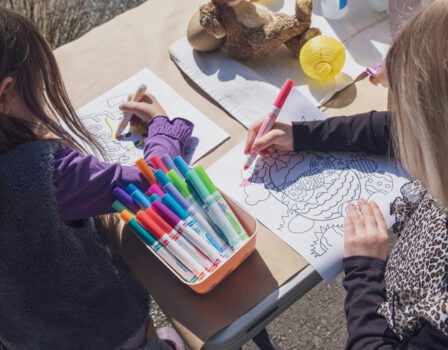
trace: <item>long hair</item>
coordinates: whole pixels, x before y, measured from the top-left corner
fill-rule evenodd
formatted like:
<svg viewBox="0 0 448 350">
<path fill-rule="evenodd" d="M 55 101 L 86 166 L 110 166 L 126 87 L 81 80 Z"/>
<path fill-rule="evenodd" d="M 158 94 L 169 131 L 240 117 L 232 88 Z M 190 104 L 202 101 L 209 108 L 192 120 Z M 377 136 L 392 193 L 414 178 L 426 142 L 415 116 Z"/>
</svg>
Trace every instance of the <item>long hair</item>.
<svg viewBox="0 0 448 350">
<path fill-rule="evenodd" d="M 37 119 L 36 126 L 8 114 L 7 110 L 0 110 L 0 153 L 20 144 L 41 138 L 43 134 L 50 135 L 55 139 L 78 151 L 86 153 L 90 151 L 103 155 L 102 147 L 86 129 L 78 118 L 66 92 L 56 60 L 50 47 L 38 30 L 31 22 L 24 17 L 4 7 L 0 7 L 0 81 L 9 76 L 13 78 L 15 91 L 18 98 Z"/>
<path fill-rule="evenodd" d="M 398 34 L 386 58 L 386 63 L 392 106 L 394 138 L 396 153 L 400 161 L 413 177 L 421 181 L 427 190 L 447 207 L 448 205 L 448 54 L 448 0 L 436 0 L 426 7 L 404 26 Z"/>
</svg>

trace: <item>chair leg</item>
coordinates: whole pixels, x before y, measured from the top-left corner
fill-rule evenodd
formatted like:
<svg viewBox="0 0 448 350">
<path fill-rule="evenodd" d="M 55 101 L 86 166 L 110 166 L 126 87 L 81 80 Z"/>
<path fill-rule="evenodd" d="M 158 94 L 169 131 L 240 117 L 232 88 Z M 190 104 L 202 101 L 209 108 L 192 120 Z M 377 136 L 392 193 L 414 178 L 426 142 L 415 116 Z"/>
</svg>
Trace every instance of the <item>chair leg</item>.
<svg viewBox="0 0 448 350">
<path fill-rule="evenodd" d="M 273 341 L 270 337 L 266 329 L 264 329 L 260 332 L 252 339 L 256 345 L 257 345 L 260 350 L 280 350 L 280 347 L 273 342 Z"/>
</svg>

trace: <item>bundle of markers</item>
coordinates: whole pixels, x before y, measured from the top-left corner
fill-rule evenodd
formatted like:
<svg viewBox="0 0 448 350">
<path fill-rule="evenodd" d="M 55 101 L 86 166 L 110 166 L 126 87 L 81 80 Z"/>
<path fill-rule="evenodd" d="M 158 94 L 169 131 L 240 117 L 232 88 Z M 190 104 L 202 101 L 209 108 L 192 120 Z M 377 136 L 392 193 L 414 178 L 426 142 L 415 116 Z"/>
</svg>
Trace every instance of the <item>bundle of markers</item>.
<svg viewBox="0 0 448 350">
<path fill-rule="evenodd" d="M 142 158 L 135 163 L 150 185 L 149 189 L 144 192 L 131 183 L 126 188 L 116 187 L 113 192 L 116 199 L 112 205 L 115 210 L 120 213 L 120 218 L 126 222 L 129 228 L 145 242 L 149 247 L 187 282 L 196 282 L 205 278 L 234 253 L 249 237 L 235 215 L 202 167 L 189 168 L 181 156 L 171 159 L 167 154 L 161 157 L 155 156 L 149 159 L 156 170 L 155 173 Z"/>
</svg>

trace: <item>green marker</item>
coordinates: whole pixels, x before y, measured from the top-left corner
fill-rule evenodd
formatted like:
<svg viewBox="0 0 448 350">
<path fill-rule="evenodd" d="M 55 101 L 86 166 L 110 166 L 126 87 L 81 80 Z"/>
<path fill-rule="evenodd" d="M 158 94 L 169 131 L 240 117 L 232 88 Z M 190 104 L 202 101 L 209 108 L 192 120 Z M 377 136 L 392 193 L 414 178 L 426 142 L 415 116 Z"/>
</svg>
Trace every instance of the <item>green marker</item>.
<svg viewBox="0 0 448 350">
<path fill-rule="evenodd" d="M 121 213 L 125 210 L 129 211 L 132 215 L 135 215 L 132 211 L 127 208 L 121 201 L 117 200 L 116 200 L 112 203 L 112 207 L 117 213 Z"/>
<path fill-rule="evenodd" d="M 226 238 L 232 248 L 233 249 L 237 249 L 248 236 L 220 194 L 216 189 L 212 183 L 205 178 L 206 181 L 203 181 L 196 168 L 191 170 L 187 174 L 187 178 L 192 184 L 208 210 L 208 214 L 210 217 Z M 209 188 L 214 191 L 210 193 Z M 206 185 L 204 182 L 210 182 Z"/>
<path fill-rule="evenodd" d="M 247 233 L 239 222 L 237 218 L 233 212 L 230 208 L 225 200 L 214 184 L 205 171 L 202 166 L 196 167 L 196 172 L 206 187 L 208 191 L 224 212 L 227 218 L 234 228 L 235 230 L 242 239 L 243 240 L 250 238 Z"/>
<path fill-rule="evenodd" d="M 119 216 L 137 236 L 141 238 L 153 251 L 184 279 L 188 282 L 192 283 L 196 281 L 197 277 L 183 264 L 179 260 L 173 256 L 164 248 L 162 244 L 153 237 L 135 218 L 128 210 L 124 210 Z"/>
</svg>

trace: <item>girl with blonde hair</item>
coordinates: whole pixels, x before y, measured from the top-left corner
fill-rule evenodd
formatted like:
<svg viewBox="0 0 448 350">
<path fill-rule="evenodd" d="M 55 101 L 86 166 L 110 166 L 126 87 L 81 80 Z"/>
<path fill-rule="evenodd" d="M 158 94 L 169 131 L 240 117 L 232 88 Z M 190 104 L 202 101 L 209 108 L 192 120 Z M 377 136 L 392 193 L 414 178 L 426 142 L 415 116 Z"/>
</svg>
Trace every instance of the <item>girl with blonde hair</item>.
<svg viewBox="0 0 448 350">
<path fill-rule="evenodd" d="M 269 133 L 254 142 L 261 120 L 250 128 L 245 151 L 254 150 L 266 158 L 275 151 L 298 151 L 302 150 L 364 152 L 394 156 L 415 179 L 402 187 L 401 194 L 391 205 L 391 212 L 396 219 L 393 229 L 399 238 L 388 256 L 388 235 L 383 216 L 376 204 L 360 199 L 357 206 L 350 206 L 345 221 L 344 287 L 348 290 L 345 305 L 348 327 L 347 349 L 447 349 L 448 339 L 448 184 L 448 0 L 437 0 L 427 6 L 405 24 L 396 36 L 386 59 L 387 72 L 390 88 L 391 112 L 374 112 L 348 117 L 336 117 L 322 121 L 290 123 L 279 121 Z"/>
</svg>

